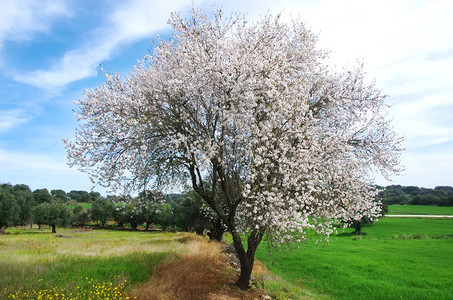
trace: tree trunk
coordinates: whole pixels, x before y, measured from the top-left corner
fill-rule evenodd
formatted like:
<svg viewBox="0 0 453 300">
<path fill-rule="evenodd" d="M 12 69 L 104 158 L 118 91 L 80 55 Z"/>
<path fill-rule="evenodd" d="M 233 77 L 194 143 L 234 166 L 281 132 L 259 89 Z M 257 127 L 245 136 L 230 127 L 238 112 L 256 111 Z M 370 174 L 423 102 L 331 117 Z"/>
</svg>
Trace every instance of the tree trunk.
<svg viewBox="0 0 453 300">
<path fill-rule="evenodd" d="M 0 228 L 0 235 L 3 235 L 7 232 L 5 232 L 8 227 L 7 225 L 1 225 Z"/>
<path fill-rule="evenodd" d="M 195 230 L 195 233 L 201 236 L 203 235 L 204 230 L 205 229 L 201 227 L 197 227 Z"/>
<path fill-rule="evenodd" d="M 208 234 L 210 240 L 222 241 L 223 235 L 225 231 L 222 223 L 220 219 L 215 220 L 217 221 L 212 221 L 210 225 L 210 231 Z"/>
<path fill-rule="evenodd" d="M 149 229 L 149 227 L 151 223 L 150 222 L 146 222 L 145 232 L 146 231 L 150 230 Z"/>
<path fill-rule="evenodd" d="M 359 235 L 361 234 L 362 222 L 360 221 L 355 221 L 354 228 L 355 226 L 355 230 L 354 234 Z"/>
<path fill-rule="evenodd" d="M 255 252 L 264 234 L 265 233 L 253 230 L 248 239 L 248 248 L 247 253 L 244 249 L 242 242 L 238 233 L 233 233 L 233 243 L 237 253 L 241 266 L 241 270 L 240 275 L 236 283 L 239 288 L 246 291 L 249 287 L 250 280 L 254 263 Z"/>
<path fill-rule="evenodd" d="M 224 232 L 224 230 L 222 229 L 220 229 L 215 226 L 213 226 L 208 234 L 210 240 L 213 241 L 222 241 L 223 236 Z"/>
<path fill-rule="evenodd" d="M 130 226 L 131 224 L 131 229 L 132 231 L 136 231 L 138 226 L 139 225 L 135 222 L 131 222 Z"/>
<path fill-rule="evenodd" d="M 56 225 L 55 224 L 51 224 L 52 232 L 52 233 L 56 233 Z"/>
<path fill-rule="evenodd" d="M 238 255 L 241 265 L 241 270 L 240 275 L 236 283 L 236 284 L 239 288 L 243 290 L 247 290 L 249 287 L 250 280 L 254 263 L 254 254 L 251 258 L 245 251 L 243 255 Z"/>
</svg>

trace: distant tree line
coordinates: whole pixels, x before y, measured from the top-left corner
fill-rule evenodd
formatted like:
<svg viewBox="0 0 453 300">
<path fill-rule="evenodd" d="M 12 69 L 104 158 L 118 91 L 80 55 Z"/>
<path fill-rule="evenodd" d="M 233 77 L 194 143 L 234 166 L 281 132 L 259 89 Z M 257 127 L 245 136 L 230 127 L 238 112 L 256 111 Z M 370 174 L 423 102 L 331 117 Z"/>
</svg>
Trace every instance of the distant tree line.
<svg viewBox="0 0 453 300">
<path fill-rule="evenodd" d="M 78 203 L 86 203 L 95 201 L 102 197 L 98 192 L 72 191 L 68 193 L 60 189 L 51 190 L 50 192 L 46 189 L 37 189 L 32 191 L 28 185 L 22 184 L 12 185 L 8 183 L 4 183 L 0 185 L 0 235 L 10 226 L 23 226 L 37 224 L 40 229 L 42 225 L 47 225 L 52 228 L 52 232 L 56 232 L 56 226 L 67 226 L 80 223 L 85 220 L 88 221 L 88 215 Z"/>
<path fill-rule="evenodd" d="M 221 240 L 226 228 L 220 220 L 206 205 L 194 190 L 189 190 L 181 194 L 172 194 L 166 195 L 157 191 L 144 191 L 136 197 L 128 196 L 102 196 L 97 192 L 75 191 L 66 192 L 60 189 L 53 190 L 41 189 L 31 190 L 26 184 L 19 184 L 13 185 L 6 183 L 0 185 L 0 235 L 10 226 L 25 226 L 35 224 L 39 227 L 46 225 L 52 227 L 52 232 L 56 232 L 56 227 L 67 226 L 92 226 L 122 228 L 127 227 L 135 231 L 140 225 L 147 231 L 152 226 L 171 231 L 179 230 L 201 234 L 207 232 L 211 239 Z M 395 204 L 408 205 L 428 205 L 453 206 L 453 187 L 445 186 L 438 186 L 433 189 L 410 186 L 392 185 L 384 188 L 377 198 L 383 203 L 383 210 L 387 213 L 387 205 Z M 361 226 L 370 222 L 367 218 L 359 221 L 350 222 L 359 234 Z M 91 203 L 90 208 L 84 208 L 81 203 Z"/>
<path fill-rule="evenodd" d="M 30 226 L 35 223 L 40 228 L 44 225 L 49 225 L 56 234 L 56 227 L 67 226 L 75 226 L 80 227 L 88 225 L 92 226 L 122 228 L 128 227 L 135 231 L 140 225 L 147 231 L 152 225 L 162 229 L 173 231 L 178 230 L 199 233 L 207 232 L 210 237 L 219 241 L 222 237 L 225 229 L 219 219 L 214 217 L 205 206 L 199 196 L 192 189 L 181 194 L 173 194 L 165 195 L 158 191 L 144 191 L 136 197 L 128 196 L 111 196 L 103 197 L 98 192 L 72 191 L 68 193 L 62 190 L 37 189 L 33 191 L 26 184 L 0 184 L 0 234 L 5 232 L 6 228 L 13 226 Z M 84 208 L 81 203 L 90 203 L 90 208 Z"/>
<path fill-rule="evenodd" d="M 453 187 L 449 186 L 438 186 L 433 189 L 429 188 L 423 188 L 412 186 L 391 185 L 384 188 L 382 192 L 378 195 L 379 199 L 384 203 L 389 205 L 393 204 L 408 205 L 425 205 L 448 206 L 453 206 Z"/>
</svg>

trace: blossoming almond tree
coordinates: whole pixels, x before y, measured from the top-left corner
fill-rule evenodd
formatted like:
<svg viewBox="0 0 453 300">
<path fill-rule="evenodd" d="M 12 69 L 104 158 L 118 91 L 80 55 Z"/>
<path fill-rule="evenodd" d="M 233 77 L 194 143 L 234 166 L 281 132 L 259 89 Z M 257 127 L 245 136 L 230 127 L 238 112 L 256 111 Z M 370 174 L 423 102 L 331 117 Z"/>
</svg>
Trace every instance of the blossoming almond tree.
<svg viewBox="0 0 453 300">
<path fill-rule="evenodd" d="M 86 91 L 84 100 L 78 101 L 78 118 L 81 123 L 74 141 L 65 141 L 70 164 L 90 174 L 97 184 L 115 189 L 122 187 L 131 190 L 178 181 L 184 183 L 189 180 L 193 188 L 222 221 L 230 233 L 241 264 L 241 271 L 237 284 L 242 289 L 248 288 L 255 252 L 265 232 L 275 243 L 303 239 L 309 229 L 327 237 L 335 230 L 336 220 L 361 219 L 365 213 L 370 219 L 379 216 L 380 208 L 373 200 L 376 192 L 371 186 L 376 170 L 386 176 L 399 171 L 400 138 L 396 136 L 386 115 L 385 96 L 371 84 L 365 82 L 362 66 L 343 72 L 330 72 L 324 62 L 327 53 L 316 48 L 316 37 L 298 20 L 289 25 L 270 15 L 253 24 L 248 23 L 244 16 L 225 17 L 221 11 L 215 10 L 212 18 L 193 8 L 191 19 L 185 20 L 177 13 L 173 13 L 169 21 L 175 32 L 170 41 L 161 40 L 152 53 L 123 81 L 118 74 L 106 74 L 106 82 L 97 89 Z M 242 232 L 247 238 L 241 239 Z"/>
</svg>

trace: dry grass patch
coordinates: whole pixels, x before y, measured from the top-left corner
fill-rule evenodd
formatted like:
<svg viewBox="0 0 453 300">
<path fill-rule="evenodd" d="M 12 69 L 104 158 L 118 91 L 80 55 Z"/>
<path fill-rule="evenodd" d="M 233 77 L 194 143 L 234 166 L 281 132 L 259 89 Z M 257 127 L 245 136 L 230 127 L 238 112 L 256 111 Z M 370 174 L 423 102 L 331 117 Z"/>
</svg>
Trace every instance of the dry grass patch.
<svg viewBox="0 0 453 300">
<path fill-rule="evenodd" d="M 157 299 L 161 300 L 182 299 L 260 299 L 260 294 L 255 288 L 248 291 L 242 291 L 236 287 L 234 283 L 238 276 L 237 271 L 228 265 L 224 255 L 221 251 L 223 244 L 212 242 L 207 242 L 204 238 L 193 236 L 187 242 L 187 252 L 183 254 L 180 260 L 171 262 L 158 266 L 149 281 L 139 286 L 132 291 L 130 296 L 139 299 Z"/>
<path fill-rule="evenodd" d="M 24 234 L 10 237 L 0 248 L 0 263 L 11 261 L 19 262 L 48 261 L 50 260 L 55 261 L 67 256 L 88 257 L 119 257 L 139 252 L 154 253 L 158 253 L 171 252 L 177 254 L 186 252 L 186 245 L 180 241 L 187 238 L 185 234 L 158 233 L 117 231 L 95 231 L 63 230 L 59 230 L 68 238 L 60 238 L 56 235 L 48 232 L 35 232 L 35 234 Z"/>
</svg>

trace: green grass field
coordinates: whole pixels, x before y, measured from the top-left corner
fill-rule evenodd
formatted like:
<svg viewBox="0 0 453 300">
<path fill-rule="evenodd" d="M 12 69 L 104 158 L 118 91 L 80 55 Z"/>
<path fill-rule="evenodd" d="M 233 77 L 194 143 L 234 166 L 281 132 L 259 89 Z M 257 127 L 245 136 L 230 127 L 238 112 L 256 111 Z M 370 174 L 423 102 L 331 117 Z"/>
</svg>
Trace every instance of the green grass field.
<svg viewBox="0 0 453 300">
<path fill-rule="evenodd" d="M 153 267 L 184 252 L 184 234 L 114 231 L 99 230 L 87 231 L 68 230 L 59 229 L 59 233 L 64 237 L 58 237 L 48 231 L 10 229 L 7 235 L 0 237 L 0 291 L 0 299 L 125 299 L 127 290 L 149 278 Z"/>
<path fill-rule="evenodd" d="M 362 228 L 366 235 L 358 236 L 350 235 L 351 229 L 332 237 L 330 244 L 324 243 L 315 246 L 313 241 L 294 246 L 290 252 L 272 252 L 272 264 L 264 241 L 258 250 L 257 257 L 274 273 L 256 277 L 255 285 L 264 286 L 275 299 L 453 299 L 453 219 L 403 218 L 383 218 L 371 226 Z M 59 229 L 60 238 L 48 230 L 26 230 L 10 228 L 5 236 L 0 237 L 0 299 L 126 299 L 128 291 L 149 278 L 155 267 L 165 261 L 172 261 L 187 251 L 187 236 L 182 233 L 141 232 L 98 230 Z M 409 209 L 404 213 L 433 214 L 432 207 L 427 207 L 423 210 L 415 206 L 401 206 Z M 448 207 L 437 207 L 441 214 L 448 214 Z M 389 208 L 394 211 L 394 205 Z"/>
<path fill-rule="evenodd" d="M 437 206 L 414 205 L 389 205 L 388 207 L 390 215 L 394 214 L 409 215 L 415 214 L 426 215 L 453 215 L 453 207 Z"/>
<path fill-rule="evenodd" d="M 350 234 L 352 229 L 331 238 L 330 244 L 324 243 L 317 246 L 312 242 L 293 247 L 292 251 L 286 253 L 278 252 L 272 253 L 273 264 L 271 264 L 269 252 L 263 244 L 257 252 L 257 257 L 265 263 L 270 270 L 292 284 L 307 288 L 321 296 L 332 299 L 452 299 L 453 291 L 453 220 L 449 219 L 395 218 L 385 218 L 362 230 L 367 234 L 359 237 Z"/>
<path fill-rule="evenodd" d="M 85 211 L 89 210 L 92 206 L 92 203 L 79 203 L 75 204 L 67 205 L 68 208 L 72 210 L 74 207 L 78 206 L 82 206 L 82 207 Z"/>
</svg>

